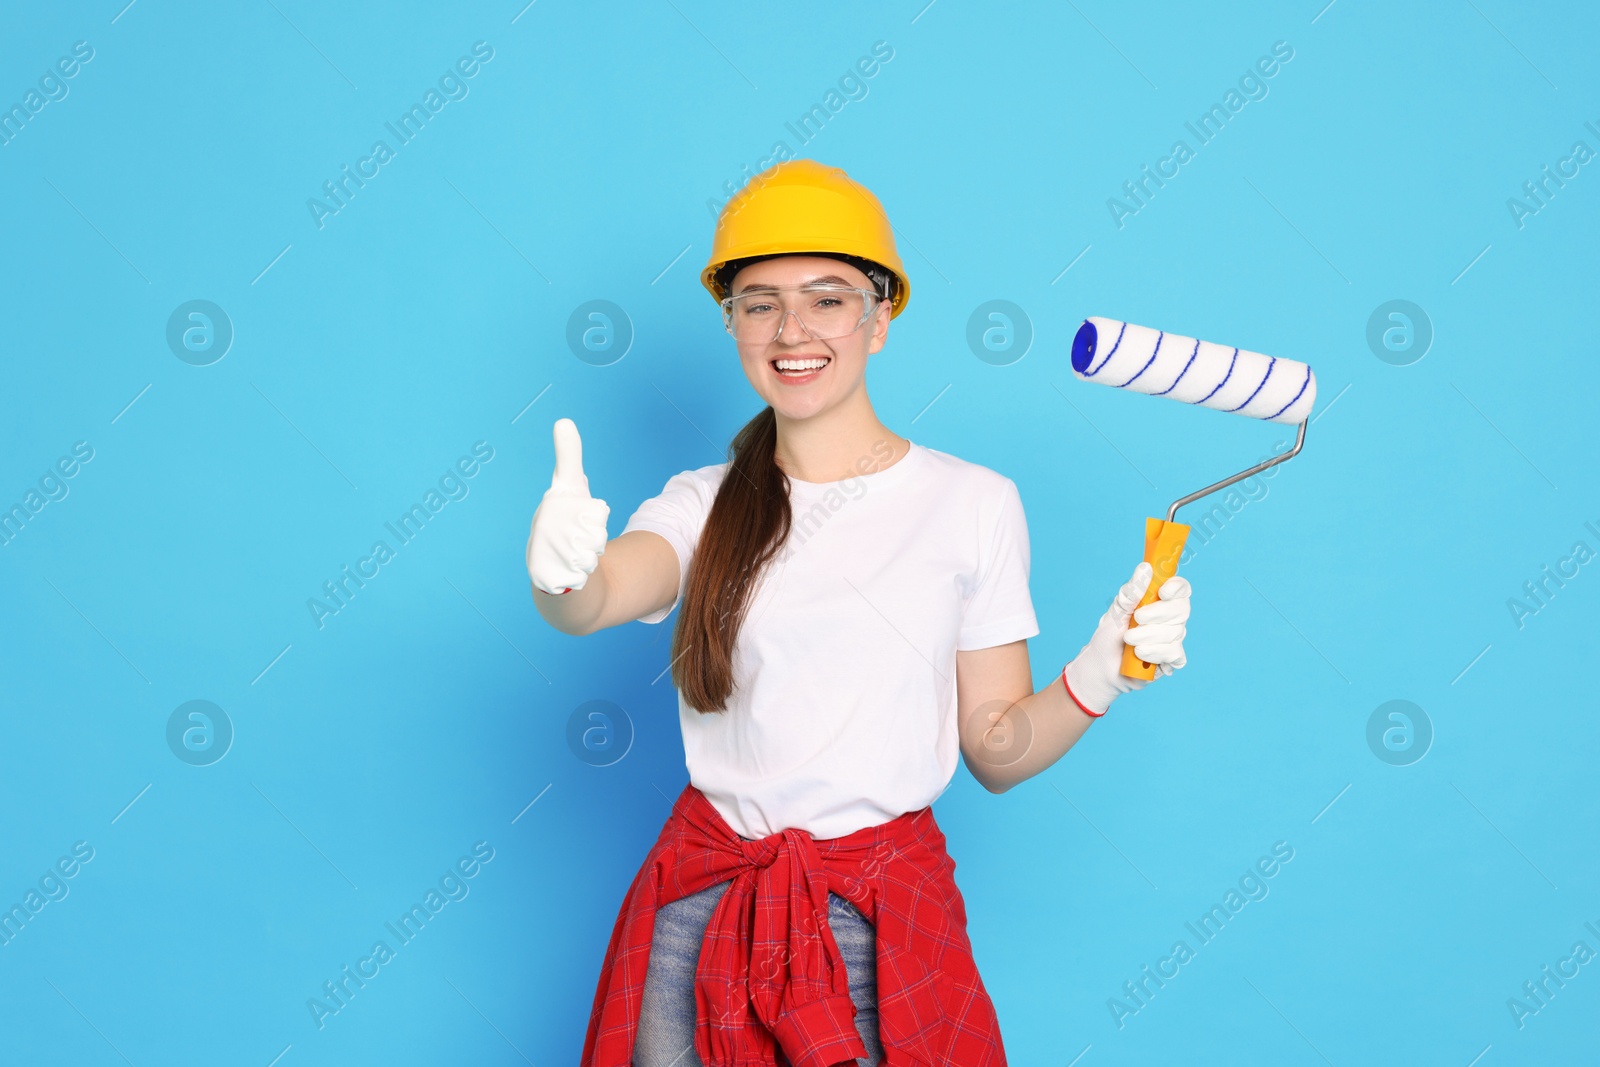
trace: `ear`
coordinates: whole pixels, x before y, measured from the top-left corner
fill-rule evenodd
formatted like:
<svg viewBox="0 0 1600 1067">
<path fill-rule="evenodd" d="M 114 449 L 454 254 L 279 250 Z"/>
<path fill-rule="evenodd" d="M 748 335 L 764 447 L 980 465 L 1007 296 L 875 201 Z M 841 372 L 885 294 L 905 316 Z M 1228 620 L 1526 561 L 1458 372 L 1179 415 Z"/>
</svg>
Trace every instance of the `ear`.
<svg viewBox="0 0 1600 1067">
<path fill-rule="evenodd" d="M 873 312 L 873 320 L 872 333 L 869 340 L 868 353 L 873 354 L 882 349 L 886 341 L 891 314 L 891 303 L 887 300 L 880 300 Z"/>
</svg>

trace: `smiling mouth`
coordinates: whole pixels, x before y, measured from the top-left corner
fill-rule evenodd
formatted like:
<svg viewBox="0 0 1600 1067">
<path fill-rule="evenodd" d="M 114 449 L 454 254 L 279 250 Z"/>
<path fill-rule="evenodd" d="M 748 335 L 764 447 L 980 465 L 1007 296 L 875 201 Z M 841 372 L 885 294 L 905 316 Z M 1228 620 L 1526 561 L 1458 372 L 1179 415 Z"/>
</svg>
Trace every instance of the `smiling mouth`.
<svg viewBox="0 0 1600 1067">
<path fill-rule="evenodd" d="M 831 362 L 831 357 L 819 356 L 815 357 L 786 357 L 768 361 L 775 372 L 784 377 L 804 377 L 817 372 Z"/>
</svg>

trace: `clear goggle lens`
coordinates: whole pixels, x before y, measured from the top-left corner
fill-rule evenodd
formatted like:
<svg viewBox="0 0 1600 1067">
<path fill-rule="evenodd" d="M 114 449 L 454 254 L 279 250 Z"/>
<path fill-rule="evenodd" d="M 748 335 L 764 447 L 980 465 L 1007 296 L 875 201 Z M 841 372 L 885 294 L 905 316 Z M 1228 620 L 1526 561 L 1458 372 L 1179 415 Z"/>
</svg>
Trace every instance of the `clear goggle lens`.
<svg viewBox="0 0 1600 1067">
<path fill-rule="evenodd" d="M 725 328 L 740 342 L 765 343 L 777 340 L 791 312 L 796 317 L 805 333 L 814 339 L 833 339 L 851 334 L 866 322 L 881 297 L 871 290 L 833 285 L 803 285 L 742 293 L 721 301 Z"/>
</svg>

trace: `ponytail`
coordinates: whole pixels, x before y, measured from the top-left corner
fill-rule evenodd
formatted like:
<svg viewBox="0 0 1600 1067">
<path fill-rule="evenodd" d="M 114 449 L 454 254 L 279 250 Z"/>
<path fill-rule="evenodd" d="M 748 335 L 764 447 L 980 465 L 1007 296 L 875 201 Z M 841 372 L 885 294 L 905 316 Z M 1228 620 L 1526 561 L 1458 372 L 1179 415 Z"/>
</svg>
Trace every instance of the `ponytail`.
<svg viewBox="0 0 1600 1067">
<path fill-rule="evenodd" d="M 688 705 L 703 713 L 723 712 L 733 688 L 733 648 L 757 581 L 765 567 L 787 539 L 792 521 L 787 479 L 775 460 L 777 435 L 774 409 L 768 405 L 738 432 L 729 446 L 729 464 L 693 554 L 683 601 L 671 648 L 673 679 Z"/>
</svg>

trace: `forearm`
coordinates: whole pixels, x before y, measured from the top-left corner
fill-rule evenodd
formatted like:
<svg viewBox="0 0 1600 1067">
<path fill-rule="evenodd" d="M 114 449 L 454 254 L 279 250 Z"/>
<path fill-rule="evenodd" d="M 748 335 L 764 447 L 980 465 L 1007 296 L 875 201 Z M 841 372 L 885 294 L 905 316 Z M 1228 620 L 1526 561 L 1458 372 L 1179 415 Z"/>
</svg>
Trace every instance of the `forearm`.
<svg viewBox="0 0 1600 1067">
<path fill-rule="evenodd" d="M 603 554 L 595 569 L 581 588 L 558 594 L 545 593 L 530 582 L 533 600 L 538 612 L 553 628 L 570 635 L 585 635 L 592 632 L 605 607 L 608 591 L 607 568 Z"/>
<path fill-rule="evenodd" d="M 988 709 L 985 718 L 989 720 L 980 743 L 982 754 L 972 768 L 975 776 L 990 792 L 1002 792 L 1042 772 L 1054 764 L 1076 743 L 1095 720 L 1074 702 L 1058 673 L 1050 685 L 1007 706 L 1000 702 Z"/>
</svg>

